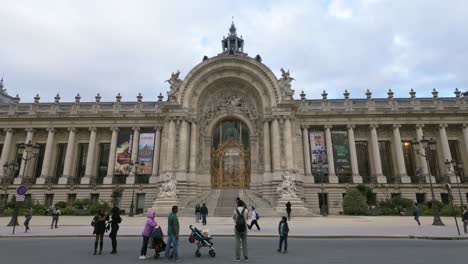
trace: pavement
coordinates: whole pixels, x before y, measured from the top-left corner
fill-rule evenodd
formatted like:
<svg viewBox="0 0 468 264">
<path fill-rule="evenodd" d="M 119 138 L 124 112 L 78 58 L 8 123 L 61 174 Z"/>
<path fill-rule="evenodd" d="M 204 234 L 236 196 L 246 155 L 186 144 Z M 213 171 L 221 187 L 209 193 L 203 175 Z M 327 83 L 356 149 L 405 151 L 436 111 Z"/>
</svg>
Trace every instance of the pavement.
<svg viewBox="0 0 468 264">
<path fill-rule="evenodd" d="M 290 231 L 290 237 L 297 238 L 353 238 L 434 239 L 459 240 L 468 240 L 468 235 L 463 234 L 463 225 L 458 217 L 461 236 L 458 235 L 453 217 L 442 217 L 445 226 L 432 226 L 432 217 L 420 217 L 422 226 L 418 226 L 411 216 L 381 216 L 377 217 L 365 216 L 331 216 L 323 217 L 294 217 L 289 221 Z M 34 216 L 30 223 L 30 232 L 24 233 L 24 226 L 16 226 L 16 233 L 12 236 L 12 227 L 7 227 L 10 217 L 0 217 L 0 238 L 25 237 L 85 237 L 92 236 L 93 228 L 90 224 L 93 216 L 61 216 L 59 220 L 59 228 L 50 229 L 51 218 L 47 216 Z M 181 235 L 185 236 L 190 234 L 189 225 L 194 225 L 201 229 L 208 229 L 213 236 L 233 236 L 234 222 L 230 217 L 208 217 L 206 227 L 199 223 L 195 223 L 195 219 L 191 217 L 180 217 Z M 142 216 L 130 217 L 124 215 L 119 231 L 119 237 L 139 237 L 146 219 Z M 249 236 L 262 237 L 278 237 L 277 230 L 279 218 L 275 217 L 263 217 L 258 221 L 262 230 L 258 231 L 254 228 L 249 232 Z M 167 218 L 156 217 L 156 221 L 166 230 L 167 226 Z M 24 218 L 20 216 L 19 221 L 23 224 Z"/>
<path fill-rule="evenodd" d="M 248 237 L 248 249 L 249 263 L 288 264 L 311 263 L 315 264 L 328 263 L 391 264 L 412 263 L 437 264 L 449 262 L 454 263 L 466 263 L 468 241 L 411 240 L 405 239 L 312 239 L 288 238 L 288 254 L 281 254 L 276 251 L 278 244 L 278 238 L 268 238 Z M 170 263 L 164 258 L 156 260 L 152 258 L 154 251 L 148 248 L 147 255 L 151 258 L 143 260 L 138 259 L 142 242 L 142 238 L 132 237 L 118 237 L 118 252 L 115 256 L 110 254 L 110 239 L 106 237 L 104 241 L 103 255 L 92 255 L 94 238 L 39 238 L 17 239 L 0 238 L 0 263 L 23 263 L 46 264 L 56 263 L 79 264 L 101 264 L 110 263 L 114 264 L 145 263 Z M 186 238 L 181 238 L 179 248 L 180 263 L 190 263 L 219 264 L 234 263 L 234 256 L 235 240 L 231 237 L 215 237 L 213 241 L 216 252 L 214 259 L 208 255 L 206 247 L 201 249 L 202 256 L 198 259 L 194 254 L 197 245 L 190 244 Z"/>
</svg>

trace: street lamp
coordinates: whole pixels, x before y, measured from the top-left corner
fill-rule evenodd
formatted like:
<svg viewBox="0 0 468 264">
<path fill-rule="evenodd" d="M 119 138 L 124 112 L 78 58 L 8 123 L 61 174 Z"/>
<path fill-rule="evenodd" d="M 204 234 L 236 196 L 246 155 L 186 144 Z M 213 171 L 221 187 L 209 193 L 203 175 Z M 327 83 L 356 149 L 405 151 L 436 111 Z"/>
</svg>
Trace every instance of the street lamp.
<svg viewBox="0 0 468 264">
<path fill-rule="evenodd" d="M 21 160 L 25 161 L 24 162 L 24 165 L 21 177 L 21 184 L 25 184 L 27 181 L 25 175 L 27 169 L 27 165 L 28 161 L 35 157 L 39 152 L 40 148 L 38 144 L 33 145 L 31 141 L 29 141 L 29 142 L 25 144 L 23 143 L 19 144 L 18 149 L 18 154 L 22 155 Z M 13 226 L 13 230 L 12 233 L 13 235 L 15 231 L 15 227 L 20 224 L 18 224 L 18 213 L 19 209 L 18 202 L 15 202 L 15 205 L 13 214 L 8 226 Z"/>
<path fill-rule="evenodd" d="M 131 161 L 130 160 L 128 169 L 129 173 L 133 172 L 135 176 L 135 177 L 132 190 L 132 196 L 130 208 L 129 217 L 133 217 L 134 215 L 134 198 L 136 182 L 138 175 L 142 170 L 145 164 L 144 163 L 144 162 L 137 161 L 135 162 Z"/>
<path fill-rule="evenodd" d="M 457 187 L 461 204 L 461 208 L 463 208 L 463 200 L 459 183 L 459 177 L 461 178 L 462 175 L 461 174 L 463 170 L 463 163 L 460 161 L 453 160 L 449 161 L 448 158 L 445 162 L 446 167 L 447 171 L 453 172 L 455 175 Z"/>
<path fill-rule="evenodd" d="M 14 173 L 19 169 L 19 165 L 18 164 L 14 162 L 9 162 L 11 163 L 5 163 L 3 166 L 4 178 L 2 178 L 2 186 L 4 190 L 4 208 L 8 207 L 7 206 L 8 200 L 8 187 L 11 183 L 12 185 L 12 180 L 14 176 Z"/>
<path fill-rule="evenodd" d="M 441 219 L 439 209 L 435 199 L 435 196 L 433 187 L 430 167 L 430 163 L 431 153 L 436 150 L 436 142 L 432 137 L 428 141 L 423 135 L 422 138 L 419 142 L 415 137 L 412 142 L 412 143 L 417 154 L 423 157 L 425 157 L 427 165 L 428 170 L 428 174 L 431 192 L 432 200 L 431 206 L 434 214 L 433 225 L 439 226 L 443 226 L 444 224 Z M 424 154 L 420 152 L 423 150 Z"/>
</svg>

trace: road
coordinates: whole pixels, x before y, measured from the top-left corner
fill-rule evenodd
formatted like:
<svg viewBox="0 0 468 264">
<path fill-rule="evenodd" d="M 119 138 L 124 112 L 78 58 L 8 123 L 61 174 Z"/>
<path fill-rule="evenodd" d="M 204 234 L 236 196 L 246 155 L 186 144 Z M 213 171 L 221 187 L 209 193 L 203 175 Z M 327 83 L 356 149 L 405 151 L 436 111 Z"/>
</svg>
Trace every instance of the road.
<svg viewBox="0 0 468 264">
<path fill-rule="evenodd" d="M 277 240 L 270 238 L 249 238 L 249 251 L 250 263 L 266 263 L 270 264 L 279 263 L 283 264 L 304 263 L 377 263 L 381 264 L 392 263 L 447 263 L 464 263 L 468 257 L 468 241 L 417 240 L 401 239 L 289 239 L 289 254 L 280 254 L 276 252 Z M 92 256 L 93 238 L 30 238 L 0 239 L 0 263 L 33 263 L 38 264 L 65 263 L 75 264 L 90 263 L 148 263 L 155 262 L 155 259 L 138 260 L 141 240 L 137 238 L 119 238 L 119 254 L 110 256 L 110 241 L 106 237 L 103 255 Z M 207 250 L 202 250 L 202 258 L 195 258 L 194 253 L 195 245 L 188 242 L 186 237 L 181 237 L 181 263 L 234 263 L 234 239 L 229 237 L 219 237 L 214 239 L 217 256 L 213 258 L 207 255 Z M 165 258 L 156 261 L 168 263 Z"/>
</svg>

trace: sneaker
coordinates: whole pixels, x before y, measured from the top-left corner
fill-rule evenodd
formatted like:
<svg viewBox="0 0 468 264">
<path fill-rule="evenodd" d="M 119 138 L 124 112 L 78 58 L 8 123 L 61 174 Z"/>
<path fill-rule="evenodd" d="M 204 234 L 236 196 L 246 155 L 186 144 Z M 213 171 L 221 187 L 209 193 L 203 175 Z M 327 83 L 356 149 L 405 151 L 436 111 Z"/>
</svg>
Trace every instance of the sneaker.
<svg viewBox="0 0 468 264">
<path fill-rule="evenodd" d="M 179 258 L 175 258 L 174 260 L 175 262 L 179 262 L 181 260 Z"/>
<path fill-rule="evenodd" d="M 139 259 L 141 260 L 143 260 L 147 257 L 145 256 L 140 256 Z"/>
<path fill-rule="evenodd" d="M 279 249 L 277 249 L 277 252 L 281 253 L 281 250 Z"/>
<path fill-rule="evenodd" d="M 236 258 L 235 261 L 236 262 L 240 262 L 240 258 Z"/>
<path fill-rule="evenodd" d="M 248 262 L 248 260 L 249 260 L 247 256 L 245 256 L 244 259 L 244 261 Z"/>
</svg>

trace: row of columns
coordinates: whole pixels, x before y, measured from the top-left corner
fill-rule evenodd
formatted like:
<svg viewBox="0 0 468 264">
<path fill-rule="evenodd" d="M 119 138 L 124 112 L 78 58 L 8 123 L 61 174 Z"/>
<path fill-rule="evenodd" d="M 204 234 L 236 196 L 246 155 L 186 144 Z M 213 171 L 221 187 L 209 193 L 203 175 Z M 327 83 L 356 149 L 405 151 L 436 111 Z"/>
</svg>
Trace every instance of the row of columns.
<svg viewBox="0 0 468 264">
<path fill-rule="evenodd" d="M 393 142 L 394 140 L 397 168 L 397 175 L 401 182 L 399 183 L 411 183 L 411 178 L 407 175 L 400 131 L 401 125 L 395 124 L 393 127 Z M 383 175 L 382 168 L 378 137 L 377 132 L 378 125 L 374 124 L 369 125 L 371 154 L 373 156 L 375 176 L 378 183 L 387 183 L 386 176 Z M 353 182 L 362 184 L 362 178 L 359 173 L 356 147 L 355 142 L 354 131 L 355 125 L 347 125 L 349 145 L 349 150 Z M 331 132 L 332 125 L 324 125 L 326 148 L 328 163 L 328 175 L 330 183 L 339 183 L 335 171 Z M 303 143 L 304 167 L 305 175 L 312 175 L 309 139 L 309 131 L 307 126 L 302 128 Z M 439 134 L 444 160 L 452 160 L 446 130 L 447 124 L 441 124 L 439 127 Z M 424 156 L 418 155 L 423 174 L 426 176 L 426 182 L 428 182 L 429 169 Z M 468 150 L 468 123 L 463 126 L 463 134 L 465 149 Z M 416 126 L 416 139 L 421 140 L 423 136 L 423 127 L 425 126 L 420 124 Z M 450 178 L 450 182 L 457 182 L 454 174 L 448 171 L 447 173 Z M 425 155 L 424 149 L 421 149 L 420 153 Z M 435 182 L 435 178 L 432 174 L 432 181 Z"/>
<path fill-rule="evenodd" d="M 197 126 L 196 122 L 190 122 L 186 120 L 182 120 L 169 120 L 166 125 L 168 129 L 168 134 L 166 152 L 165 171 L 185 173 L 195 173 L 197 166 L 196 162 L 197 154 Z M 177 126 L 179 126 L 179 133 L 177 133 Z M 177 152 L 177 159 L 174 158 Z M 173 161 L 178 160 L 177 164 Z"/>
<path fill-rule="evenodd" d="M 275 172 L 281 170 L 281 145 L 280 122 L 284 122 L 284 133 L 283 137 L 284 143 L 284 147 L 283 151 L 285 155 L 284 159 L 285 161 L 286 170 L 293 170 L 294 166 L 294 152 L 293 154 L 294 146 L 294 139 L 292 125 L 291 120 L 287 118 L 283 119 L 279 118 L 264 121 L 263 128 L 264 166 L 264 172 Z"/>
</svg>

